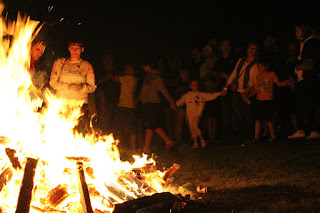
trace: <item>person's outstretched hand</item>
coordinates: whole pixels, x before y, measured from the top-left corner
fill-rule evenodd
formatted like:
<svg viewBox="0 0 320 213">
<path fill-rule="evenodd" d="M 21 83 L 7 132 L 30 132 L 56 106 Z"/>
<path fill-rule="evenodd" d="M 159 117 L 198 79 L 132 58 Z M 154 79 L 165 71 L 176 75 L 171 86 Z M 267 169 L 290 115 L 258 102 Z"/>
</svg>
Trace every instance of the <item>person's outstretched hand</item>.
<svg viewBox="0 0 320 213">
<path fill-rule="evenodd" d="M 222 97 L 226 96 L 227 92 L 227 90 L 221 90 L 220 94 Z"/>
<path fill-rule="evenodd" d="M 174 110 L 178 109 L 177 108 L 176 104 L 170 104 L 170 108 Z"/>
</svg>

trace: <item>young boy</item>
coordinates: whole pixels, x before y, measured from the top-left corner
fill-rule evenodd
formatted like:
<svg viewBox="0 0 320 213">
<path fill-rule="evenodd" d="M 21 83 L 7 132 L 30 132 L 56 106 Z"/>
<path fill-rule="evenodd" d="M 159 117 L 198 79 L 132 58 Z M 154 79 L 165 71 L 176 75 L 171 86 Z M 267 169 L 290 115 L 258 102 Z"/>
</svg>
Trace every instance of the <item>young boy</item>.
<svg viewBox="0 0 320 213">
<path fill-rule="evenodd" d="M 277 76 L 274 72 L 268 71 L 269 64 L 265 59 L 260 59 L 257 63 L 259 74 L 256 78 L 255 86 L 253 90 L 248 94 L 249 97 L 257 94 L 256 101 L 254 106 L 255 122 L 255 138 L 249 142 L 254 142 L 258 141 L 259 137 L 261 121 L 265 121 L 267 125 L 270 132 L 270 136 L 271 136 L 268 140 L 269 143 L 275 141 L 276 137 L 274 129 L 273 120 L 274 107 L 273 98 L 273 90 L 274 84 L 280 87 L 289 85 L 291 81 L 287 80 L 283 82 L 279 82 Z M 247 98 L 247 91 L 243 94 L 243 98 Z"/>
<path fill-rule="evenodd" d="M 95 77 L 94 70 L 91 64 L 87 61 L 82 59 L 81 56 L 84 50 L 83 42 L 79 40 L 70 40 L 68 43 L 68 49 L 70 54 L 70 58 L 59 58 L 54 62 L 51 74 L 49 83 L 52 88 L 56 91 L 56 96 L 59 98 L 66 99 L 70 104 L 76 102 L 83 103 L 82 108 L 83 116 L 79 118 L 79 124 L 77 128 L 79 132 L 85 133 L 90 131 L 89 129 L 90 113 L 90 109 L 94 108 L 90 102 L 89 104 L 88 94 L 94 93 L 96 88 L 95 81 Z"/>
<path fill-rule="evenodd" d="M 115 136 L 120 140 L 120 144 L 124 144 L 124 137 L 129 135 L 130 141 L 130 148 L 134 150 L 136 149 L 136 130 L 137 122 L 135 108 L 136 103 L 135 96 L 135 92 L 137 84 L 137 79 L 134 75 L 134 65 L 130 64 L 126 64 L 124 70 L 124 75 L 120 76 L 116 76 L 112 77 L 112 80 L 117 82 L 121 84 L 121 87 L 119 100 L 118 107 L 116 111 L 113 125 L 112 125 L 115 131 Z"/>
<path fill-rule="evenodd" d="M 188 92 L 181 97 L 176 103 L 178 107 L 183 105 L 186 104 L 186 112 L 189 124 L 192 137 L 194 144 L 193 148 L 199 148 L 197 136 L 198 137 L 199 137 L 201 143 L 201 147 L 206 147 L 206 143 L 198 126 L 201 115 L 202 115 L 205 103 L 207 101 L 213 100 L 220 96 L 220 92 L 208 93 L 203 92 L 199 91 L 198 87 L 198 81 L 193 79 L 190 83 L 190 87 L 191 91 Z"/>
</svg>

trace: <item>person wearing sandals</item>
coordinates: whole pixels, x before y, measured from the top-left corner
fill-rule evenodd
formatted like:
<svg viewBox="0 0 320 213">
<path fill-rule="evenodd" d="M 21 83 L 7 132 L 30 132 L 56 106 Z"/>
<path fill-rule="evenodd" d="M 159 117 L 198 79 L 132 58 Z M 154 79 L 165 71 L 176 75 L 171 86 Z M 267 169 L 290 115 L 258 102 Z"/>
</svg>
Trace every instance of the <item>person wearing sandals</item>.
<svg viewBox="0 0 320 213">
<path fill-rule="evenodd" d="M 189 124 L 192 137 L 194 144 L 193 148 L 197 148 L 199 147 L 198 142 L 198 136 L 199 138 L 201 143 L 201 147 L 206 147 L 206 143 L 199 128 L 199 122 L 200 118 L 202 115 L 205 104 L 206 101 L 210 101 L 215 99 L 220 96 L 220 92 L 218 92 L 208 93 L 199 91 L 199 87 L 198 82 L 197 80 L 192 80 L 190 83 L 190 87 L 191 91 L 188 92 L 181 97 L 175 104 L 179 107 L 185 104 L 186 106 L 186 112 Z"/>
</svg>

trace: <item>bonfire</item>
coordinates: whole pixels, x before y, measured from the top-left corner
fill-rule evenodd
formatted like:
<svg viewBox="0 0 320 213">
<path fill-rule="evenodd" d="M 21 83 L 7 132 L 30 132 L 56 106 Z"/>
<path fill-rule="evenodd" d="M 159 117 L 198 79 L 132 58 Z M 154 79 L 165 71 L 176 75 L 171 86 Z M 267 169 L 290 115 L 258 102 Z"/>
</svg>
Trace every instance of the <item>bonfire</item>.
<svg viewBox="0 0 320 213">
<path fill-rule="evenodd" d="M 133 156 L 135 160 L 133 163 L 121 161 L 117 143 L 111 135 L 98 135 L 94 133 L 83 135 L 74 130 L 81 115 L 81 103 L 71 103 L 61 99 L 57 99 L 49 90 L 41 91 L 34 87 L 27 69 L 29 67 L 31 43 L 41 29 L 39 22 L 18 15 L 16 21 L 7 21 L 1 18 L 0 23 L 0 98 L 2 102 L 0 109 L 0 153 L 0 209 L 0 213 L 49 212 L 66 212 L 70 213 L 81 212 L 113 212 L 117 204 L 169 191 L 168 185 L 172 181 L 171 174 L 180 167 L 176 163 L 169 169 L 163 172 L 156 169 L 155 161 L 146 155 L 140 156 Z M 4 7 L 0 4 L 0 13 Z"/>
</svg>

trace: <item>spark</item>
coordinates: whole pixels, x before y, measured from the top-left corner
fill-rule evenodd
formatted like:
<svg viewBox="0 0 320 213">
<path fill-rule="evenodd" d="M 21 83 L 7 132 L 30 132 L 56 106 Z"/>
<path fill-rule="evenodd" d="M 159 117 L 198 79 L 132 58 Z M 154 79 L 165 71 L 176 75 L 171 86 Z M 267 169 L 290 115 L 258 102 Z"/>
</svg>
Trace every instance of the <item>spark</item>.
<svg viewBox="0 0 320 213">
<path fill-rule="evenodd" d="M 50 11 L 55 7 L 53 6 L 49 6 L 48 8 L 48 12 L 52 12 Z"/>
</svg>

